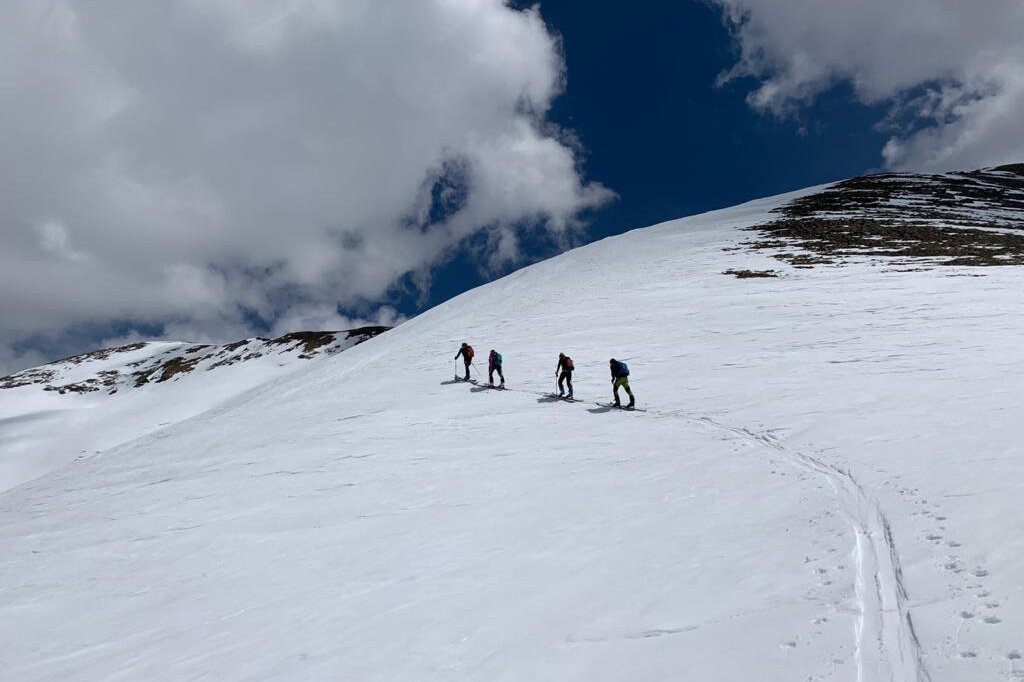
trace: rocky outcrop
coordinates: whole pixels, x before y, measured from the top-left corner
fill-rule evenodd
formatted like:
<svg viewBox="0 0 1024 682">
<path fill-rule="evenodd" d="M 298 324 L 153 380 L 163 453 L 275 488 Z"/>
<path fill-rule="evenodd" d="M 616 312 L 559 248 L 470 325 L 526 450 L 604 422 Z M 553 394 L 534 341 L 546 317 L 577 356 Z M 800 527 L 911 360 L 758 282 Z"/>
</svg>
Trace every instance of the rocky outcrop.
<svg viewBox="0 0 1024 682">
<path fill-rule="evenodd" d="M 370 326 L 344 331 L 314 331 L 294 332 L 273 339 L 257 337 L 220 346 L 182 343 L 152 343 L 142 342 L 85 353 L 0 378 L 0 390 L 36 385 L 46 391 L 77 394 L 103 391 L 112 394 L 124 389 L 178 380 L 183 376 L 196 372 L 208 372 L 270 356 L 307 360 L 335 353 L 363 342 L 389 329 L 382 326 Z"/>
</svg>

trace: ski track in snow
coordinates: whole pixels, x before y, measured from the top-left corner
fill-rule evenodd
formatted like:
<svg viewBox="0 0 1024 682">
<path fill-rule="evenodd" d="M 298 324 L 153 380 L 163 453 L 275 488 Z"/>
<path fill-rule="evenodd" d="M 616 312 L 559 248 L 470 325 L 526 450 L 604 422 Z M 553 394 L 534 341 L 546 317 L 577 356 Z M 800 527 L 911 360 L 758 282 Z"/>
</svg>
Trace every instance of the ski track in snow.
<svg viewBox="0 0 1024 682">
<path fill-rule="evenodd" d="M 769 433 L 724 423 L 708 417 L 680 411 L 666 412 L 646 408 L 635 412 L 645 412 L 655 417 L 684 419 L 728 432 L 778 453 L 793 466 L 823 478 L 839 499 L 842 513 L 852 528 L 855 538 L 853 553 L 856 564 L 856 596 L 858 608 L 856 631 L 857 682 L 930 682 L 931 678 L 924 663 L 920 642 L 913 623 L 900 557 L 889 521 L 876 498 L 870 495 L 849 470 L 833 466 L 814 456 L 788 447 Z M 555 398 L 552 394 L 505 387 L 507 391 Z M 604 403 L 577 399 L 574 403 L 607 407 Z M 474 379 L 466 384 L 486 386 Z"/>
<path fill-rule="evenodd" d="M 901 562 L 889 521 L 876 498 L 872 497 L 849 471 L 830 465 L 815 457 L 787 447 L 771 435 L 721 423 L 707 417 L 700 417 L 699 421 L 750 439 L 783 455 L 792 465 L 824 477 L 840 499 L 843 513 L 852 527 L 856 540 L 854 552 L 857 569 L 857 597 L 859 612 L 856 636 L 857 642 L 856 656 L 859 682 L 889 681 L 894 682 L 929 682 L 930 678 L 924 664 L 920 645 L 908 604 L 908 596 L 903 579 Z"/>
</svg>

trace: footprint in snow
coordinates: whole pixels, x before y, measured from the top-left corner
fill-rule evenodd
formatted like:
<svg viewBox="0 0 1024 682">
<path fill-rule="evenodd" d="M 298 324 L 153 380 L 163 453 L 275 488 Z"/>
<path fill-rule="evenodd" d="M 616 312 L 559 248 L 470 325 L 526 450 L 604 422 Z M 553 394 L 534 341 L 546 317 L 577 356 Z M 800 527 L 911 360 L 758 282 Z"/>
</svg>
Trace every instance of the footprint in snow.
<svg viewBox="0 0 1024 682">
<path fill-rule="evenodd" d="M 946 542 L 946 545 L 951 548 L 957 548 L 962 546 L 961 543 L 960 543 L 956 541 L 950 540 Z"/>
<path fill-rule="evenodd" d="M 995 616 L 991 616 L 984 618 L 984 622 L 988 624 L 997 624 L 1002 622 L 1001 619 Z"/>
<path fill-rule="evenodd" d="M 1009 652 L 1006 656 L 1007 659 L 1013 661 L 1019 660 L 1023 657 L 1019 652 L 1014 650 L 1014 651 Z"/>
<path fill-rule="evenodd" d="M 975 616 L 976 615 L 971 612 L 967 611 L 962 611 L 960 614 L 961 618 L 965 620 L 971 619 L 975 617 Z"/>
<path fill-rule="evenodd" d="M 972 659 L 977 657 L 976 653 L 971 651 L 965 651 L 959 653 L 959 658 L 964 659 Z"/>
<path fill-rule="evenodd" d="M 971 574 L 977 577 L 985 577 L 989 575 L 988 571 L 984 569 L 980 568 L 976 568 Z"/>
</svg>

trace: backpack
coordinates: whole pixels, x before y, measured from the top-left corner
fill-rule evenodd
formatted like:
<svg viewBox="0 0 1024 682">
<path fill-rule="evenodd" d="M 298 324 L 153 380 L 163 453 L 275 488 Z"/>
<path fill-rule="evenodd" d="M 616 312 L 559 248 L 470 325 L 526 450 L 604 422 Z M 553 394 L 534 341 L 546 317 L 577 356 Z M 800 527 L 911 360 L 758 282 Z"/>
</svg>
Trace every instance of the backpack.
<svg viewBox="0 0 1024 682">
<path fill-rule="evenodd" d="M 493 352 L 490 359 L 493 366 L 502 366 L 502 355 L 497 352 Z"/>
<path fill-rule="evenodd" d="M 618 363 L 620 370 L 620 376 L 625 377 L 629 376 L 629 369 L 626 363 L 620 361 Z"/>
<path fill-rule="evenodd" d="M 564 369 L 567 371 L 574 371 L 574 364 L 571 358 L 565 355 L 564 360 Z"/>
<path fill-rule="evenodd" d="M 471 361 L 474 356 L 474 351 L 472 347 L 467 344 L 464 349 L 464 356 L 467 361 Z"/>
</svg>

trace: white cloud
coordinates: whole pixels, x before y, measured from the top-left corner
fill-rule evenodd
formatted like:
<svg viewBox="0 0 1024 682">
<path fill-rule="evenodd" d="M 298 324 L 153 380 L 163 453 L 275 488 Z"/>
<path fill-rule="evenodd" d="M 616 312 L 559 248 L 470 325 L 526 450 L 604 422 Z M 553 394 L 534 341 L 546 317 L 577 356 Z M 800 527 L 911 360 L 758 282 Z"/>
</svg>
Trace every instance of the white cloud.
<svg viewBox="0 0 1024 682">
<path fill-rule="evenodd" d="M 111 0 L 11 0 L 0 4 L 0 260 L 0 347 L 33 333 L 57 334 L 69 326 L 108 319 L 167 322 L 229 338 L 245 328 L 246 309 L 275 322 L 297 303 L 332 310 L 336 304 L 379 299 L 403 273 L 423 270 L 476 230 L 490 230 L 501 260 L 517 258 L 513 231 L 522 221 L 540 220 L 556 238 L 575 230 L 580 212 L 609 200 L 611 192 L 581 178 L 574 146 L 546 123 L 545 115 L 566 76 L 557 41 L 535 11 L 513 11 L 500 0 L 175 0 L 154 3 Z M 452 216 L 427 225 L 433 181 L 450 184 Z"/>
<path fill-rule="evenodd" d="M 989 0 L 982 4 L 951 0 L 864 0 L 856 2 L 818 2 L 814 0 L 711 0 L 722 8 L 742 50 L 738 64 L 726 77 L 753 76 L 762 82 L 748 99 L 754 107 L 785 117 L 840 81 L 849 81 L 864 103 L 891 103 L 905 127 L 896 130 L 884 151 L 885 164 L 896 169 L 949 170 L 1024 160 L 1024 118 L 1019 115 L 1024 98 L 1024 6 L 1019 0 Z"/>
<path fill-rule="evenodd" d="M 54 359 L 47 356 L 39 351 L 32 349 L 22 351 L 8 347 L 0 346 L 0 377 L 6 376 L 22 369 L 41 365 Z"/>
<path fill-rule="evenodd" d="M 37 227 L 40 235 L 40 243 L 43 249 L 53 254 L 59 258 L 74 263 L 82 263 L 90 259 L 87 254 L 75 250 L 71 247 L 69 233 L 65 226 L 55 221 L 48 221 Z"/>
<path fill-rule="evenodd" d="M 292 307 L 284 316 L 277 320 L 271 331 L 273 337 L 296 331 L 311 330 L 344 330 L 373 325 L 392 326 L 402 321 L 402 317 L 391 306 L 384 306 L 367 318 L 355 318 L 338 314 L 336 309 L 329 306 L 312 304 Z"/>
</svg>

